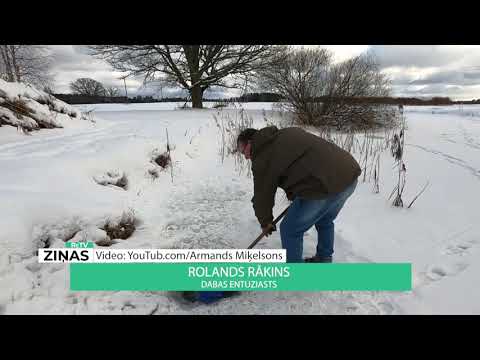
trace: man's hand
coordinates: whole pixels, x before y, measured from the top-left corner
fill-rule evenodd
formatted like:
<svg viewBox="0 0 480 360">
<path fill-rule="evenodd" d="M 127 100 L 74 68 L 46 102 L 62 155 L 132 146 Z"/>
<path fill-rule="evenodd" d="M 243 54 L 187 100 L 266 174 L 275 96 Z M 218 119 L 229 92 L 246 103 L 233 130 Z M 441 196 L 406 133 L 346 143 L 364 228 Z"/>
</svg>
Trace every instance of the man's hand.
<svg viewBox="0 0 480 360">
<path fill-rule="evenodd" d="M 272 232 L 277 230 L 275 225 L 274 225 L 270 223 L 268 224 L 260 226 L 262 227 L 262 231 L 265 235 L 267 237 L 272 234 Z"/>
</svg>

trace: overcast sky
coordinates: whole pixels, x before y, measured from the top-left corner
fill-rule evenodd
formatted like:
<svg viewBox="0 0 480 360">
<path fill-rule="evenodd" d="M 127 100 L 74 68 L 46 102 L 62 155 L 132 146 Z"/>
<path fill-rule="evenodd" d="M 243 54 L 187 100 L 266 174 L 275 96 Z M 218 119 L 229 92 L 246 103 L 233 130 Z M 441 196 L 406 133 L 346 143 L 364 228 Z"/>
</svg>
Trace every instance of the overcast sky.
<svg viewBox="0 0 480 360">
<path fill-rule="evenodd" d="M 392 80 L 393 96 L 425 97 L 440 96 L 448 96 L 455 100 L 480 99 L 480 46 L 475 45 L 330 45 L 323 46 L 333 52 L 335 61 L 342 61 L 368 50 L 372 51 L 376 56 L 383 70 Z M 118 78 L 123 74 L 113 71 L 108 64 L 87 54 L 84 47 L 79 45 L 56 45 L 51 47 L 54 58 L 53 72 L 55 76 L 55 92 L 60 93 L 70 93 L 69 83 L 77 78 L 90 77 L 108 86 L 115 86 L 121 89 L 123 94 L 124 86 L 123 81 Z M 160 95 L 160 88 L 151 86 L 145 87 L 140 79 L 126 79 L 128 94 Z M 180 95 L 176 89 L 162 89 L 163 96 L 169 96 Z M 235 91 L 230 91 L 227 95 L 236 95 Z M 220 92 L 211 95 L 220 95 Z"/>
</svg>

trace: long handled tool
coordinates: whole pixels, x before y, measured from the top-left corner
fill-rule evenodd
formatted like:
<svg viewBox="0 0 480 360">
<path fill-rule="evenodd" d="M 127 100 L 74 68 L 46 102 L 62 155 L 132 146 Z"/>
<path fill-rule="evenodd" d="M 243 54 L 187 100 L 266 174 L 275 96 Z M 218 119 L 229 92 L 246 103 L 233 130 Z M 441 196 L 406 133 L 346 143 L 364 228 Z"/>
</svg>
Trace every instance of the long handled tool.
<svg viewBox="0 0 480 360">
<path fill-rule="evenodd" d="M 272 227 L 276 225 L 284 216 L 287 212 L 290 206 L 289 206 L 273 221 L 272 226 Z M 262 232 L 255 240 L 247 249 L 252 249 L 266 234 L 266 232 Z"/>
<path fill-rule="evenodd" d="M 213 303 L 221 299 L 233 296 L 239 293 L 238 291 L 183 291 L 182 295 L 184 299 L 190 302 L 198 301 L 206 304 Z M 253 248 L 266 234 L 270 229 L 267 229 L 267 231 L 262 232 L 248 248 L 249 249 Z M 276 225 L 284 216 L 288 212 L 289 206 L 272 222 L 272 227 Z"/>
</svg>

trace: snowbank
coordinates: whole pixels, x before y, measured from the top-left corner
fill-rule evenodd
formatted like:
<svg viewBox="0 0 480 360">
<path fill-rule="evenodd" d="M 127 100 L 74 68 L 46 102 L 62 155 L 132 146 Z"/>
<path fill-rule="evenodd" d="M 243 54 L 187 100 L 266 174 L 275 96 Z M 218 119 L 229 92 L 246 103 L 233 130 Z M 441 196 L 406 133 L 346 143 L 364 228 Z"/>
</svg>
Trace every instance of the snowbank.
<svg viewBox="0 0 480 360">
<path fill-rule="evenodd" d="M 246 171 L 239 174 L 234 157 L 220 157 L 222 140 L 213 116 L 223 111 L 232 116 L 236 110 L 183 110 L 165 109 L 166 103 L 151 104 L 101 104 L 93 106 L 103 119 L 96 119 L 96 123 L 73 121 L 69 129 L 53 129 L 32 137 L 20 136 L 11 125 L 0 129 L 0 289 L 0 314 L 331 314 L 480 314 L 480 287 L 476 286 L 480 272 L 480 226 L 478 220 L 478 209 L 480 170 L 480 116 L 464 116 L 465 112 L 480 113 L 480 106 L 450 107 L 406 107 L 405 162 L 408 170 L 404 198 L 408 204 L 428 180 L 431 184 L 410 209 L 392 207 L 388 197 L 399 178 L 389 151 L 380 154 L 380 193 L 372 193 L 373 182 L 362 180 L 335 222 L 335 262 L 406 262 L 412 264 L 412 292 L 295 292 L 251 291 L 225 302 L 188 311 L 183 309 L 162 291 L 75 292 L 69 290 L 69 267 L 65 264 L 40 264 L 34 253 L 41 246 L 62 247 L 65 240 L 73 236 L 73 241 L 92 240 L 96 245 L 117 248 L 246 248 L 258 235 L 260 229 L 251 205 L 253 184 Z M 107 222 L 115 222 L 131 209 L 141 222 L 130 238 L 112 241 L 104 229 Z M 152 157 L 166 150 L 166 129 L 171 146 L 172 168 L 163 169 L 152 162 Z M 267 125 L 259 103 L 245 105 L 256 129 Z M 304 256 L 315 255 L 317 236 L 313 227 L 305 234 Z M 258 244 L 258 248 L 282 248 L 278 231 Z M 284 210 L 288 203 L 280 190 L 276 198 L 274 216 Z M 114 186 L 124 173 L 129 180 L 125 189 Z M 280 115 L 266 108 L 267 119 L 281 121 Z"/>
<path fill-rule="evenodd" d="M 18 83 L 10 83 L 0 79 L 0 126 L 5 125 L 10 125 L 26 131 L 37 130 L 41 128 L 63 128 L 74 119 L 83 120 L 88 120 L 88 117 L 79 110 L 42 91 L 36 89 L 32 86 L 28 84 Z"/>
</svg>

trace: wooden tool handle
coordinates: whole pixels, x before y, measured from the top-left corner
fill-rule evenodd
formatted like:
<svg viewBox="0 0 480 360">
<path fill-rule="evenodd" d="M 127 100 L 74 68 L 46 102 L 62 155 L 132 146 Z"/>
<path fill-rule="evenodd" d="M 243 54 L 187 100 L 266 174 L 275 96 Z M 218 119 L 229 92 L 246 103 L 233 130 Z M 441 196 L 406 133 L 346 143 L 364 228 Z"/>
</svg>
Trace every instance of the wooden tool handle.
<svg viewBox="0 0 480 360">
<path fill-rule="evenodd" d="M 252 248 L 264 237 L 266 233 L 264 232 L 263 231 L 247 249 L 251 249 Z M 283 217 L 287 212 L 289 208 L 288 206 L 273 222 L 272 225 L 276 225 Z"/>
</svg>

